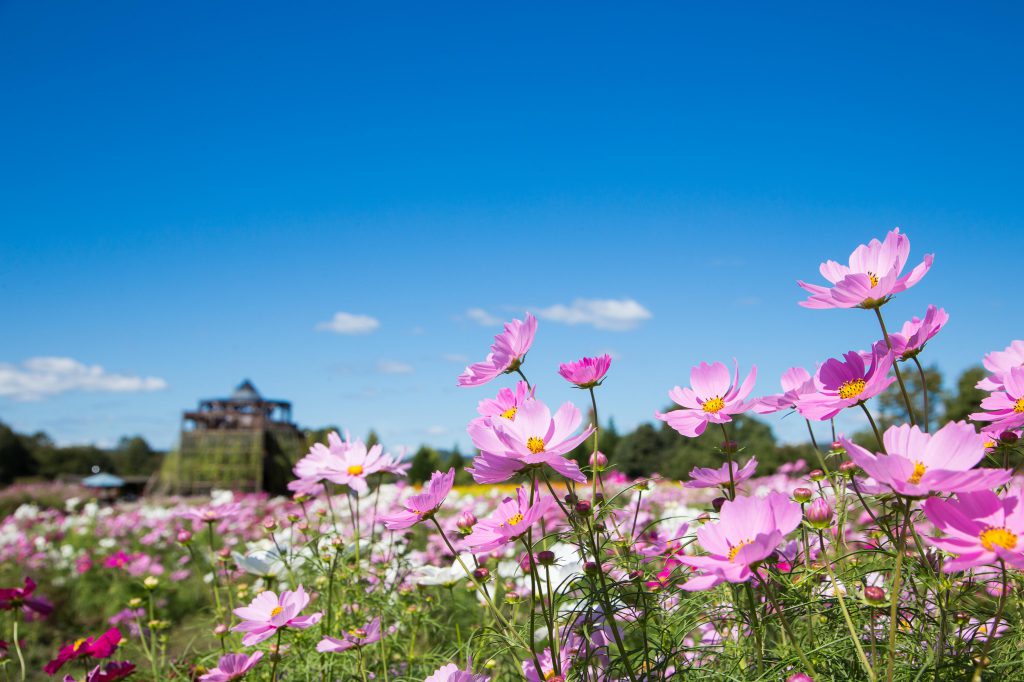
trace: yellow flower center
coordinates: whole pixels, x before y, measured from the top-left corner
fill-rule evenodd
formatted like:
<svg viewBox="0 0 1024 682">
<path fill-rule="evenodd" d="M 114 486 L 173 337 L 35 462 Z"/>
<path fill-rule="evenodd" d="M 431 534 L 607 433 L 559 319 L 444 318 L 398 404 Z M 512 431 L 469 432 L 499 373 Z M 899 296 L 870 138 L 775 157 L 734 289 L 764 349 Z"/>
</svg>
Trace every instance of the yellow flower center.
<svg viewBox="0 0 1024 682">
<path fill-rule="evenodd" d="M 716 413 L 724 408 L 725 404 L 722 398 L 718 396 L 716 396 L 705 401 L 702 405 L 703 410 L 707 413 Z"/>
<path fill-rule="evenodd" d="M 1017 536 L 1005 527 L 986 527 L 979 536 L 982 546 L 989 551 L 993 551 L 993 546 L 998 546 L 1008 550 L 1012 550 L 1016 548 L 1017 542 Z"/>
<path fill-rule="evenodd" d="M 984 447 L 987 449 L 991 449 L 996 447 L 997 444 L 995 440 L 989 440 L 984 443 Z"/>
<path fill-rule="evenodd" d="M 358 465 L 352 465 L 347 468 L 347 473 L 352 476 L 358 476 L 362 474 L 364 470 L 363 466 L 356 464 Z"/>
<path fill-rule="evenodd" d="M 838 393 L 840 398 L 845 399 L 853 398 L 860 395 L 865 389 L 866 385 L 866 381 L 862 377 L 844 382 L 840 387 Z"/>
<path fill-rule="evenodd" d="M 522 513 L 517 513 L 511 517 L 507 521 L 508 526 L 515 526 L 522 522 L 524 517 Z"/>
<path fill-rule="evenodd" d="M 875 273 L 869 272 L 866 274 L 869 276 L 870 282 L 872 288 L 878 285 L 879 281 L 878 277 Z"/>
<path fill-rule="evenodd" d="M 545 449 L 545 443 L 543 439 L 535 436 L 528 439 L 526 444 L 531 453 L 536 454 L 543 452 Z"/>
<path fill-rule="evenodd" d="M 509 420 L 514 420 L 517 413 L 517 407 L 514 406 L 501 413 L 502 417 Z"/>
<path fill-rule="evenodd" d="M 361 639 L 367 637 L 367 633 L 364 629 L 357 628 L 347 632 L 354 638 Z"/>
<path fill-rule="evenodd" d="M 75 641 L 73 645 L 73 650 L 77 652 L 78 650 L 87 640 L 86 638 L 80 638 Z"/>
<path fill-rule="evenodd" d="M 549 670 L 544 673 L 544 680 L 547 681 L 553 680 L 555 677 L 555 671 L 553 670 Z"/>
<path fill-rule="evenodd" d="M 752 542 L 752 541 L 748 539 L 740 542 L 734 546 L 730 546 L 728 557 L 729 561 L 733 562 L 736 556 L 741 549 Z"/>
<path fill-rule="evenodd" d="M 276 606 L 271 612 L 271 617 L 275 617 L 284 611 L 282 606 Z"/>
<path fill-rule="evenodd" d="M 908 482 L 915 485 L 920 483 L 921 479 L 928 469 L 920 462 L 916 461 L 911 476 L 907 480 Z"/>
<path fill-rule="evenodd" d="M 1013 409 L 1015 413 L 1024 413 L 1024 396 L 1023 398 L 1018 399 L 1015 404 Z"/>
</svg>

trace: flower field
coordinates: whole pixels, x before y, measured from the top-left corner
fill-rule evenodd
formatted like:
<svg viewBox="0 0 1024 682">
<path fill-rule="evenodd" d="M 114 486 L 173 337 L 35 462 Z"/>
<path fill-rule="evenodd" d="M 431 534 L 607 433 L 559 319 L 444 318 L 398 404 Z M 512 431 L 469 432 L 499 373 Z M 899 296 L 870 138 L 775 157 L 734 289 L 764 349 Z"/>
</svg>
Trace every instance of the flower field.
<svg viewBox="0 0 1024 682">
<path fill-rule="evenodd" d="M 455 471 L 439 471 L 420 489 L 405 483 L 406 461 L 335 432 L 296 464 L 291 499 L 218 491 L 210 498 L 149 500 L 108 505 L 71 497 L 50 508 L 25 503 L 0 523 L 0 675 L 9 680 L 241 680 L 427 682 L 729 680 L 1024 680 L 1023 519 L 1019 435 L 1024 422 L 1024 340 L 1002 350 L 977 349 L 990 373 L 978 386 L 990 393 L 969 421 L 935 423 L 925 397 L 903 387 L 950 318 L 936 305 L 908 322 L 885 319 L 885 303 L 922 282 L 934 263 L 930 254 L 910 268 L 910 240 L 897 229 L 854 250 L 845 265 L 830 259 L 819 266 L 825 284 L 799 283 L 810 295 L 800 305 L 877 318 L 878 336 L 861 340 L 866 351 L 838 348 L 834 358 L 813 358 L 764 387 L 752 362 L 698 362 L 683 386 L 664 386 L 677 408 L 654 414 L 685 438 L 721 432 L 720 467 L 694 469 L 686 481 L 625 478 L 610 465 L 580 406 L 598 411 L 604 377 L 615 370 L 608 355 L 565 363 L 559 375 L 580 389 L 581 404 L 548 405 L 526 359 L 530 348 L 544 340 L 533 315 L 507 323 L 482 361 L 468 366 L 457 384 L 482 393 L 477 415 L 466 415 L 476 455 L 468 469 L 477 485 L 453 487 Z M 788 411 L 821 434 L 846 409 L 859 415 L 875 436 L 868 445 L 839 434 L 815 446 L 817 458 L 765 473 L 730 428 L 736 414 Z M 910 423 L 878 428 L 870 400 L 892 385 L 900 386 Z M 588 462 L 566 456 L 583 443 L 593 444 Z"/>
</svg>

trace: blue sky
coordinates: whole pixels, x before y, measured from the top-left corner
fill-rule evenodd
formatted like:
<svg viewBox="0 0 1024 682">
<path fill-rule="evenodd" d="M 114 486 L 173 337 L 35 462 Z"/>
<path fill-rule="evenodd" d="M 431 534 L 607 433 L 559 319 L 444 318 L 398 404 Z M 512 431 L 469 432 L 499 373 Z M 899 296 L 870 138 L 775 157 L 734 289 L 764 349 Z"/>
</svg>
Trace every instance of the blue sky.
<svg viewBox="0 0 1024 682">
<path fill-rule="evenodd" d="M 625 429 L 650 418 L 698 361 L 718 359 L 759 366 L 758 393 L 775 391 L 782 371 L 870 345 L 877 332 L 870 312 L 802 310 L 796 278 L 816 280 L 818 264 L 898 225 L 911 237 L 913 262 L 934 251 L 937 263 L 922 283 L 885 308 L 893 327 L 933 303 L 946 307 L 952 320 L 925 355 L 951 375 L 1020 336 L 1016 255 L 1024 247 L 1021 7 L 1013 4 L 832 4 L 392 3 L 63 3 L 0 1 L 0 342 L 0 419 L 24 430 L 44 429 L 61 442 L 114 443 L 120 434 L 141 433 L 161 448 L 174 445 L 181 411 L 250 377 L 265 395 L 292 400 L 301 425 L 340 424 L 361 435 L 374 426 L 388 445 L 468 443 L 463 426 L 492 389 L 455 389 L 464 361 L 482 359 L 500 319 L 547 310 L 526 368 L 549 402 L 583 398 L 555 375 L 558 362 L 607 351 L 617 358 L 601 394 L 603 412 Z M 568 325 L 552 310 L 589 301 L 632 301 L 650 315 L 615 330 L 599 317 Z M 341 334 L 316 328 L 341 312 L 374 319 L 364 334 Z M 774 422 L 781 438 L 800 440 L 802 425 L 792 419 Z"/>
</svg>

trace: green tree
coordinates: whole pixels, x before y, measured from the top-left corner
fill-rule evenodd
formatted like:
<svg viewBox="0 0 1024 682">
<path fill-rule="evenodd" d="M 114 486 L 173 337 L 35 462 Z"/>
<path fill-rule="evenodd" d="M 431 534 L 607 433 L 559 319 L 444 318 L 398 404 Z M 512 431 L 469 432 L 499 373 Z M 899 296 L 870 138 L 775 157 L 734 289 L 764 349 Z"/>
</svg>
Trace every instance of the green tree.
<svg viewBox="0 0 1024 682">
<path fill-rule="evenodd" d="M 433 472 L 438 471 L 441 467 L 441 459 L 439 453 L 432 448 L 425 446 L 421 446 L 412 459 L 408 476 L 410 483 L 422 483 L 429 480 Z"/>
<path fill-rule="evenodd" d="M 152 449 L 144 438 L 140 436 L 125 437 L 121 438 L 117 447 L 111 454 L 118 472 L 123 475 L 149 476 L 159 467 L 161 460 L 160 454 Z"/>
<path fill-rule="evenodd" d="M 982 366 L 974 366 L 967 369 L 958 377 L 955 390 L 947 396 L 944 402 L 944 411 L 943 420 L 948 421 L 955 421 L 968 419 L 971 413 L 980 411 L 980 403 L 987 394 L 984 390 L 976 388 L 976 383 L 989 374 Z"/>
<path fill-rule="evenodd" d="M 35 475 L 38 470 L 38 464 L 33 453 L 21 437 L 6 425 L 0 422 L 0 484 L 9 484 L 17 478 Z"/>
<path fill-rule="evenodd" d="M 878 396 L 871 408 L 879 428 L 882 432 L 890 426 L 910 422 L 908 410 L 898 382 L 894 382 L 883 393 Z M 904 381 L 918 424 L 923 428 L 924 406 L 921 375 L 913 363 L 901 363 L 900 368 Z M 933 365 L 924 369 L 928 389 L 929 423 L 934 426 L 937 422 L 936 415 L 941 409 L 942 402 L 947 397 L 942 388 L 943 377 L 940 371 Z"/>
</svg>

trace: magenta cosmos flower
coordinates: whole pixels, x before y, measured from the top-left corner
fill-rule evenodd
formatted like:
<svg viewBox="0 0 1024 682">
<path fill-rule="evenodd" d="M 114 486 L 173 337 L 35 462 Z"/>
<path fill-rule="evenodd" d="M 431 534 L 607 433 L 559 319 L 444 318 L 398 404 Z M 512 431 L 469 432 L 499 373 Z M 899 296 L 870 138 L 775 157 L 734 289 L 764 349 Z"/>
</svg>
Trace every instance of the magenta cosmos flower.
<svg viewBox="0 0 1024 682">
<path fill-rule="evenodd" d="M 489 682 L 490 677 L 483 674 L 475 674 L 470 670 L 466 670 L 460 669 L 455 663 L 450 663 L 438 669 L 424 680 L 424 682 Z"/>
<path fill-rule="evenodd" d="M 49 616 L 53 611 L 53 605 L 45 599 L 33 596 L 37 585 L 33 579 L 26 576 L 22 588 L 0 588 L 0 610 L 12 610 L 20 608 L 27 613 L 33 611 L 43 616 Z"/>
<path fill-rule="evenodd" d="M 487 519 L 478 521 L 473 527 L 472 533 L 465 538 L 464 543 L 476 553 L 489 552 L 517 539 L 525 534 L 545 513 L 551 505 L 551 497 L 538 497 L 531 507 L 529 501 L 529 493 L 522 486 L 516 490 L 516 498 L 506 497 L 498 507 Z"/>
<path fill-rule="evenodd" d="M 876 308 L 887 302 L 892 296 L 913 286 L 922 279 L 932 265 L 934 254 L 927 254 L 922 262 L 906 275 L 900 276 L 909 257 L 910 247 L 909 239 L 896 228 L 889 232 L 883 242 L 874 239 L 868 244 L 858 246 L 850 256 L 849 264 L 845 266 L 830 260 L 821 264 L 819 270 L 823 277 L 830 282 L 832 286 L 821 286 L 798 281 L 798 285 L 811 294 L 807 300 L 799 302 L 802 306 L 816 309 L 839 308 Z"/>
<path fill-rule="evenodd" d="M 91 637 L 81 638 L 70 644 L 64 645 L 58 652 L 57 656 L 44 666 L 44 670 L 48 675 L 53 675 L 66 663 L 71 660 L 88 657 L 101 659 L 110 657 L 117 648 L 122 640 L 122 635 L 118 628 L 111 628 L 95 639 Z"/>
<path fill-rule="evenodd" d="M 691 481 L 684 483 L 685 488 L 703 488 L 722 487 L 730 485 L 730 466 L 732 470 L 732 482 L 738 484 L 751 478 L 755 472 L 758 462 L 753 456 L 742 468 L 736 462 L 730 462 L 717 469 L 696 467 L 690 471 Z"/>
<path fill-rule="evenodd" d="M 200 677 L 200 682 L 228 682 L 241 679 L 263 658 L 263 652 L 258 651 L 249 656 L 242 654 L 228 654 L 221 657 L 217 666 Z"/>
<path fill-rule="evenodd" d="M 831 358 L 820 366 L 814 378 L 815 392 L 801 396 L 796 406 L 801 415 L 808 419 L 819 420 L 830 419 L 846 408 L 856 406 L 876 396 L 896 380 L 887 376 L 894 360 L 886 348 L 876 348 L 869 356 L 870 365 L 865 364 L 865 356 L 855 351 L 846 352 L 843 360 Z"/>
<path fill-rule="evenodd" d="M 751 407 L 752 402 L 744 402 L 752 390 L 756 379 L 756 365 L 740 385 L 738 364 L 734 358 L 734 373 L 731 378 L 726 366 L 720 362 L 710 364 L 703 362 L 691 369 L 691 388 L 674 387 L 669 393 L 669 397 L 684 408 L 663 414 L 656 411 L 655 415 L 684 436 L 695 437 L 703 433 L 708 423 L 724 424 L 732 421 L 731 415 L 742 413 Z"/>
<path fill-rule="evenodd" d="M 126 678 L 134 673 L 136 669 L 135 664 L 128 662 L 110 662 L 102 667 L 98 665 L 88 671 L 82 682 L 115 682 Z M 76 682 L 75 678 L 70 675 L 66 675 L 63 682 Z"/>
<path fill-rule="evenodd" d="M 532 314 L 526 313 L 525 320 L 521 321 L 517 319 L 505 324 L 504 331 L 497 335 L 485 360 L 468 366 L 458 378 L 457 385 L 462 387 L 479 386 L 485 384 L 501 374 L 515 372 L 522 363 L 533 342 L 537 326 L 537 320 Z"/>
<path fill-rule="evenodd" d="M 949 315 L 942 309 L 930 304 L 923 319 L 915 317 L 903 325 L 900 331 L 889 335 L 893 353 L 898 360 L 906 361 L 916 357 L 930 340 L 937 334 L 948 321 Z M 885 340 L 877 342 L 884 345 Z"/>
<path fill-rule="evenodd" d="M 781 376 L 781 384 L 784 393 L 762 397 L 755 402 L 751 408 L 753 412 L 760 414 L 767 414 L 789 409 L 794 409 L 798 401 L 805 396 L 815 393 L 816 389 L 813 379 L 809 373 L 802 367 L 794 367 L 789 369 Z"/>
<path fill-rule="evenodd" d="M 506 481 L 517 472 L 529 467 L 546 465 L 567 478 L 580 482 L 587 481 L 576 461 L 563 457 L 586 439 L 594 430 L 589 426 L 580 433 L 573 435 L 583 419 L 580 412 L 570 401 L 563 404 L 553 416 L 547 406 L 541 400 L 529 399 L 519 406 L 513 418 L 491 417 L 486 421 L 473 420 L 467 430 L 474 444 L 482 452 L 467 469 L 477 483 L 496 483 Z"/>
<path fill-rule="evenodd" d="M 966 422 L 949 422 L 933 434 L 924 433 L 916 426 L 903 425 L 890 427 L 882 436 L 887 454 L 873 454 L 845 438 L 839 439 L 851 460 L 878 483 L 901 495 L 909 497 L 923 497 L 936 493 L 968 492 L 993 488 L 1006 483 L 1012 475 L 1012 471 L 1001 469 L 973 469 L 985 456 L 985 437 L 975 431 L 974 427 Z"/>
<path fill-rule="evenodd" d="M 1022 535 L 1024 531 L 1024 507 L 1019 496 L 1007 496 L 1001 498 L 990 490 L 958 494 L 955 500 L 931 498 L 924 503 L 923 508 L 928 519 L 942 535 L 938 537 L 925 536 L 925 541 L 956 557 L 943 565 L 946 572 L 960 571 L 976 567 L 994 564 L 1001 560 L 1019 569 L 1024 567 Z"/>
<path fill-rule="evenodd" d="M 681 587 L 688 591 L 698 591 L 710 589 L 723 582 L 740 583 L 749 580 L 753 574 L 752 567 L 767 558 L 791 531 L 799 526 L 802 514 L 800 506 L 784 494 L 775 492 L 766 497 L 739 497 L 722 505 L 718 522 L 703 525 L 696 533 L 699 544 L 709 554 L 697 556 L 682 555 L 678 557 L 681 562 L 700 571 L 701 575 L 690 579 Z"/>
<path fill-rule="evenodd" d="M 559 374 L 568 381 L 580 388 L 592 388 L 601 384 L 610 366 L 612 360 L 610 355 L 606 354 L 598 357 L 585 357 L 577 361 L 561 364 L 559 368 Z"/>
<path fill-rule="evenodd" d="M 322 618 L 322 613 L 315 613 L 309 616 L 300 617 L 299 613 L 309 604 L 310 598 L 301 585 L 294 591 L 283 591 L 280 596 L 269 590 L 260 594 L 247 606 L 235 609 L 233 613 L 243 621 L 235 626 L 231 630 L 245 633 L 241 643 L 246 646 L 253 646 L 273 636 L 281 628 L 304 629 L 316 624 Z"/>
<path fill-rule="evenodd" d="M 1015 340 L 1002 351 L 994 351 L 987 354 L 983 360 L 983 366 L 993 374 L 977 382 L 976 388 L 988 391 L 998 391 L 1003 389 L 1003 378 L 1013 368 L 1024 368 L 1024 340 Z"/>
<path fill-rule="evenodd" d="M 339 653 L 354 648 L 360 648 L 380 641 L 382 635 L 379 618 L 375 618 L 361 628 L 357 628 L 344 633 L 342 639 L 326 636 L 317 644 L 317 651 L 323 653 Z"/>
<path fill-rule="evenodd" d="M 427 486 L 427 490 L 419 494 L 411 496 L 402 503 L 404 509 L 396 514 L 388 515 L 381 515 L 380 520 L 390 530 L 402 530 L 410 527 L 422 521 L 431 519 L 436 511 L 440 508 L 453 486 L 455 471 L 452 467 L 447 473 L 434 472 Z"/>
<path fill-rule="evenodd" d="M 1009 371 L 1001 376 L 1002 384 L 1001 390 L 995 391 L 981 401 L 981 406 L 986 412 L 974 413 L 970 415 L 971 420 L 992 422 L 992 428 L 999 431 L 1016 429 L 1024 424 L 1024 368 L 1018 367 L 1012 367 Z"/>
</svg>

